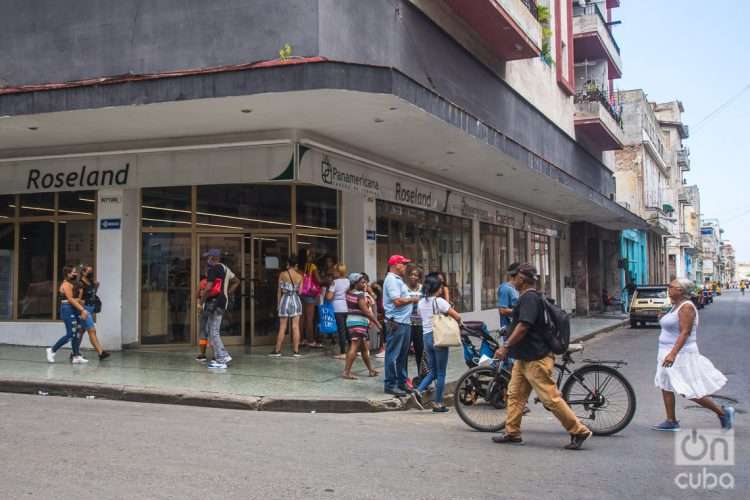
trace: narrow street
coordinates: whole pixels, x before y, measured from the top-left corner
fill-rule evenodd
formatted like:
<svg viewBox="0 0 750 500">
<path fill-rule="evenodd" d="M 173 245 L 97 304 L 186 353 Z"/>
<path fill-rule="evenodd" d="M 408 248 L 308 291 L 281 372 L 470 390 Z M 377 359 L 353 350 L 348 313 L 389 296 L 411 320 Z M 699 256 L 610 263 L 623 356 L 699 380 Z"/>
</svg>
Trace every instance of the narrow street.
<svg viewBox="0 0 750 500">
<path fill-rule="evenodd" d="M 663 419 L 660 393 L 652 386 L 658 329 L 620 329 L 589 342 L 582 357 L 628 360 L 628 366 L 622 369 L 637 391 L 638 409 L 635 419 L 625 431 L 613 437 L 592 438 L 580 453 L 562 450 L 568 438 L 552 417 L 536 405 L 524 422 L 525 446 L 505 448 L 490 442 L 491 435 L 470 431 L 453 412 L 442 416 L 416 411 L 381 414 L 281 414 L 33 396 L 0 394 L 0 479 L 4 498 L 96 499 L 275 498 L 702 498 L 745 498 L 750 479 L 747 414 L 750 386 L 745 353 L 749 352 L 750 295 L 742 297 L 737 291 L 728 291 L 700 313 L 699 347 L 730 380 L 720 395 L 738 401 L 735 466 L 727 469 L 734 476 L 735 490 L 681 490 L 674 484 L 676 474 L 687 469 L 674 466 L 674 434 L 653 432 L 649 427 Z M 684 427 L 718 428 L 716 417 L 681 399 L 677 411 Z"/>
</svg>

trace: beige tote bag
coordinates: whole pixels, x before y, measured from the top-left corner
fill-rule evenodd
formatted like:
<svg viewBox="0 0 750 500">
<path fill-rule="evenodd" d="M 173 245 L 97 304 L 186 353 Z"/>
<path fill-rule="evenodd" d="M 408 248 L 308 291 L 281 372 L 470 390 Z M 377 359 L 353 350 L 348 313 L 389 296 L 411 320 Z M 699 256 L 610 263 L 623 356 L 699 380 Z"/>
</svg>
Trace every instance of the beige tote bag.
<svg viewBox="0 0 750 500">
<path fill-rule="evenodd" d="M 460 328 L 458 322 L 453 318 L 438 311 L 436 302 L 436 298 L 432 298 L 433 306 L 433 315 L 432 319 L 433 331 L 433 342 L 435 347 L 452 347 L 461 345 L 460 332 Z"/>
</svg>

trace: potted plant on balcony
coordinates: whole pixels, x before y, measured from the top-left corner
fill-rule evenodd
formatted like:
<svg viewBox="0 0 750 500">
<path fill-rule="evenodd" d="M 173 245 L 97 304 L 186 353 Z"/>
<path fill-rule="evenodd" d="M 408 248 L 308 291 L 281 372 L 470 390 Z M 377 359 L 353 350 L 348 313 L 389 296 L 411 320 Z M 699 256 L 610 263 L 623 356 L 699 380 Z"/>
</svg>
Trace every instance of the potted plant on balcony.
<svg viewBox="0 0 750 500">
<path fill-rule="evenodd" d="M 540 57 L 545 64 L 552 66 L 554 63 L 551 53 L 551 40 L 552 32 L 550 24 L 550 11 L 549 7 L 542 5 L 537 5 L 537 18 L 542 28 L 542 44 Z"/>
</svg>

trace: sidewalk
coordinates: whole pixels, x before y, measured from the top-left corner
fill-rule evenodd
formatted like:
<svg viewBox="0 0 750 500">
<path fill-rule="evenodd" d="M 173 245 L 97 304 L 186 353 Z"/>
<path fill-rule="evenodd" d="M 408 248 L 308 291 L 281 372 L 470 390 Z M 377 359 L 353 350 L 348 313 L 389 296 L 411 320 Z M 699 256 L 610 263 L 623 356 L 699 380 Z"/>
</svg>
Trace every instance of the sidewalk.
<svg viewBox="0 0 750 500">
<path fill-rule="evenodd" d="M 175 351 L 125 350 L 100 363 L 93 352 L 85 353 L 91 360 L 87 365 L 71 365 L 68 360 L 69 350 L 59 351 L 56 364 L 47 364 L 43 348 L 0 345 L 0 392 L 36 393 L 82 397 L 92 396 L 110 399 L 273 411 L 366 412 L 401 410 L 409 408 L 410 400 L 391 397 L 383 393 L 383 359 L 372 358 L 381 375 L 370 379 L 360 358 L 354 362 L 356 381 L 343 380 L 340 376 L 344 363 L 322 352 L 312 351 L 299 360 L 288 357 L 270 358 L 265 354 L 243 354 L 238 346 L 231 350 L 234 359 L 230 368 L 225 370 L 210 370 L 194 360 L 195 350 Z M 588 339 L 599 332 L 613 329 L 622 324 L 623 319 L 615 317 L 593 317 L 589 318 L 574 318 L 572 324 L 572 339 Z M 460 348 L 453 348 L 449 356 L 447 396 L 451 391 L 450 387 L 467 369 Z M 410 374 L 415 373 L 414 358 L 410 357 Z"/>
</svg>

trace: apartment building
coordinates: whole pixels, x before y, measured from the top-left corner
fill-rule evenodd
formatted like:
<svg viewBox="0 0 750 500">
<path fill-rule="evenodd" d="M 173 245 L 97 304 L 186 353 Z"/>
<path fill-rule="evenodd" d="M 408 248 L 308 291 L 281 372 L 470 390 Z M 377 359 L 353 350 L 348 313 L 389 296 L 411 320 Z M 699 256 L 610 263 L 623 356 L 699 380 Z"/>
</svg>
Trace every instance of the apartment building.
<svg viewBox="0 0 750 500">
<path fill-rule="evenodd" d="M 42 0 L 20 3 L 0 20 L 0 131 L 0 342 L 46 346 L 61 334 L 53 298 L 65 263 L 94 263 L 99 272 L 104 308 L 97 321 L 105 347 L 195 344 L 198 339 L 196 294 L 207 248 L 220 248 L 223 260 L 244 280 L 224 323 L 225 342 L 258 349 L 273 342 L 275 287 L 280 268 L 290 253 L 322 263 L 339 261 L 376 279 L 384 276 L 388 254 L 407 254 L 426 271 L 444 271 L 456 306 L 465 316 L 497 325 L 495 291 L 509 261 L 530 260 L 542 273 L 541 287 L 568 309 L 584 314 L 597 309 L 601 288 L 616 286 L 620 229 L 651 227 L 640 217 L 615 201 L 614 150 L 623 146 L 623 135 L 609 93 L 598 99 L 575 97 L 580 63 L 589 61 L 608 93 L 622 66 L 609 23 L 618 1 L 592 3 L 519 0 L 390 0 L 186 1 L 82 0 L 73 3 Z"/>
</svg>

